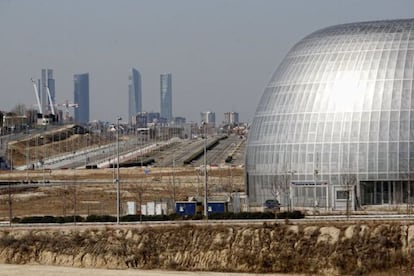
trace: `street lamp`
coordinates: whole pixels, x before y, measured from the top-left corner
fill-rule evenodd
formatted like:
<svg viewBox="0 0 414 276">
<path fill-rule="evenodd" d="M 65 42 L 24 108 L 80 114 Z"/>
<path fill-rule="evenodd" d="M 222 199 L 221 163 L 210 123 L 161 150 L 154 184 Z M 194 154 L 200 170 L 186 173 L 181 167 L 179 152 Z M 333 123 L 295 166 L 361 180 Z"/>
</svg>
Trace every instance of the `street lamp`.
<svg viewBox="0 0 414 276">
<path fill-rule="evenodd" d="M 203 120 L 201 124 L 203 129 L 204 149 L 204 159 L 203 157 L 204 165 L 204 210 L 204 215 L 207 221 L 208 219 L 208 184 L 207 165 L 207 141 L 206 124 Z"/>
<path fill-rule="evenodd" d="M 288 210 L 290 213 L 292 210 L 292 196 L 291 185 L 293 177 L 293 175 L 297 172 L 294 170 L 290 170 L 286 172 L 288 176 L 287 178 L 286 187 L 285 186 L 286 191 Z"/>
<path fill-rule="evenodd" d="M 313 194 L 314 200 L 314 211 L 316 214 L 317 206 L 318 208 L 317 193 L 317 176 L 319 172 L 316 168 L 314 171 L 314 196 Z"/>
<path fill-rule="evenodd" d="M 119 161 L 119 123 L 121 119 L 123 118 L 119 117 L 117 119 L 117 130 L 116 128 L 117 134 L 117 167 L 116 180 L 117 198 L 117 202 L 116 206 L 117 210 L 117 224 L 121 223 L 120 222 L 120 180 Z"/>
<path fill-rule="evenodd" d="M 46 155 L 45 148 L 45 136 L 41 135 L 43 136 L 40 136 L 40 138 L 42 141 L 43 153 L 41 165 L 42 165 L 42 174 L 43 184 L 45 184 L 45 159 Z"/>
</svg>

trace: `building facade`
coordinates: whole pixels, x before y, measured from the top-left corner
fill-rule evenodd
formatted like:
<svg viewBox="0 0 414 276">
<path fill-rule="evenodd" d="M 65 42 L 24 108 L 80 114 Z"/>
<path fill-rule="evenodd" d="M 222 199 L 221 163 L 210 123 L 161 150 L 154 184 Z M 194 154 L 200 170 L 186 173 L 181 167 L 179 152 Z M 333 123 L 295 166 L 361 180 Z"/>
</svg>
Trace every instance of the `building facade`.
<svg viewBox="0 0 414 276">
<path fill-rule="evenodd" d="M 235 112 L 227 112 L 225 113 L 224 114 L 224 123 L 227 124 L 231 125 L 235 125 L 239 123 L 239 113 Z"/>
<path fill-rule="evenodd" d="M 251 206 L 262 206 L 264 201 L 276 197 L 285 205 L 302 206 L 315 206 L 340 209 L 351 201 L 353 206 L 365 205 L 406 204 L 414 201 L 414 87 L 414 19 L 354 23 L 329 27 L 312 33 L 300 41 L 292 48 L 274 73 L 264 91 L 255 114 L 249 133 L 246 154 L 246 186 Z"/>
<path fill-rule="evenodd" d="M 129 116 L 128 117 L 129 123 L 133 122 L 131 121 L 135 114 L 142 112 L 142 90 L 141 75 L 138 70 L 132 68 L 129 75 L 128 94 L 128 112 Z"/>
<path fill-rule="evenodd" d="M 172 74 L 170 73 L 160 74 L 160 108 L 161 118 L 165 119 L 167 123 L 170 123 L 173 118 L 172 107 Z"/>
<path fill-rule="evenodd" d="M 210 111 L 200 112 L 201 120 L 201 121 L 207 124 L 208 124 L 209 127 L 215 127 L 216 119 L 215 112 Z"/>
<path fill-rule="evenodd" d="M 90 121 L 89 100 L 89 73 L 85 73 L 83 74 L 78 74 L 74 75 L 74 103 L 78 105 L 78 108 L 75 108 L 75 122 L 79 123 L 86 124 Z"/>
<path fill-rule="evenodd" d="M 55 80 L 53 77 L 53 70 L 51 69 L 42 69 L 41 72 L 41 82 L 39 86 L 40 88 L 39 90 L 41 95 L 40 96 L 41 101 L 42 109 L 45 114 L 47 114 L 51 112 L 50 102 L 47 91 L 48 87 L 50 92 L 51 98 L 53 103 L 57 103 L 55 101 Z"/>
</svg>

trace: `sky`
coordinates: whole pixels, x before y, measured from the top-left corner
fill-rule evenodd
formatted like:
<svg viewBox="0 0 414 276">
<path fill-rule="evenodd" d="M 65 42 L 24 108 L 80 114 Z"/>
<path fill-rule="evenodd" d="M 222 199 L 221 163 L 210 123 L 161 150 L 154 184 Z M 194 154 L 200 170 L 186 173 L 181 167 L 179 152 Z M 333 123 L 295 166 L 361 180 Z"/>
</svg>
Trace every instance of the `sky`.
<svg viewBox="0 0 414 276">
<path fill-rule="evenodd" d="M 209 110 L 216 113 L 216 121 L 221 122 L 225 112 L 234 111 L 240 113 L 240 121 L 251 122 L 263 91 L 272 74 L 289 50 L 305 36 L 317 30 L 328 26 L 352 22 L 413 17 L 414 1 L 410 0 L 210 0 L 69 0 L 0 0 L 0 110 L 9 111 L 19 103 L 31 107 L 36 103 L 30 78 L 39 79 L 42 67 L 54 69 L 57 104 L 73 100 L 73 75 L 88 72 L 90 80 L 90 119 L 114 122 L 119 115 L 127 121 L 128 107 L 128 73 L 131 68 L 139 69 L 142 79 L 142 105 L 144 111 L 160 112 L 160 73 L 172 72 L 173 92 L 173 115 L 186 117 L 188 121 L 200 122 L 200 112 Z"/>
</svg>

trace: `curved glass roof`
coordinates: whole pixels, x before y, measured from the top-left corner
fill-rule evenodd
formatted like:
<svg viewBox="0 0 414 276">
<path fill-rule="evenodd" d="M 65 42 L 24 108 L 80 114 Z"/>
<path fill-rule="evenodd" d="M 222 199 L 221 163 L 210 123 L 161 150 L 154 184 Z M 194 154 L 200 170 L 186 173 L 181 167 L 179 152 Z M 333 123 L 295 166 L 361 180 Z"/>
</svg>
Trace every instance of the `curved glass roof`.
<svg viewBox="0 0 414 276">
<path fill-rule="evenodd" d="M 247 187 L 251 203 L 262 203 L 267 197 L 275 176 L 294 171 L 293 180 L 306 182 L 314 180 L 314 171 L 318 170 L 318 178 L 332 185 L 338 184 L 340 176 L 344 172 L 356 174 L 359 181 L 364 180 L 414 179 L 414 95 L 413 82 L 414 46 L 414 19 L 354 23 L 334 26 L 314 32 L 297 43 L 290 51 L 276 70 L 264 91 L 260 101 L 249 133 L 246 158 Z"/>
</svg>

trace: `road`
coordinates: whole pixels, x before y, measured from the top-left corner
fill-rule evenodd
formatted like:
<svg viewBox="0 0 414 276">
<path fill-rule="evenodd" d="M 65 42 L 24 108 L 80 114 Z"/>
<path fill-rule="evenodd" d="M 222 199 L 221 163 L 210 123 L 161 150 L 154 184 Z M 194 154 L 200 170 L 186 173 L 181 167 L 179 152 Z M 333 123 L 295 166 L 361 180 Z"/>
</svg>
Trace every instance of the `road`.
<svg viewBox="0 0 414 276">
<path fill-rule="evenodd" d="M 134 275 L 147 276 L 194 276 L 198 275 L 203 276 L 226 276 L 247 275 L 245 276 L 254 275 L 263 275 L 261 274 L 239 273 L 217 272 L 196 272 L 174 271 L 152 270 L 129 269 L 127 270 L 117 270 L 90 268 L 80 268 L 57 266 L 31 265 L 22 265 L 0 264 L 0 276 L 46 276 L 67 275 L 90 276 L 111 276 L 115 275 L 120 276 L 130 276 Z M 285 274 L 265 274 L 268 275 L 287 275 Z M 294 275 L 300 275 L 299 273 Z"/>
</svg>

